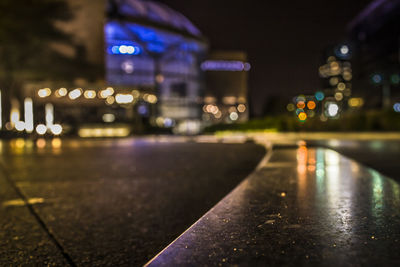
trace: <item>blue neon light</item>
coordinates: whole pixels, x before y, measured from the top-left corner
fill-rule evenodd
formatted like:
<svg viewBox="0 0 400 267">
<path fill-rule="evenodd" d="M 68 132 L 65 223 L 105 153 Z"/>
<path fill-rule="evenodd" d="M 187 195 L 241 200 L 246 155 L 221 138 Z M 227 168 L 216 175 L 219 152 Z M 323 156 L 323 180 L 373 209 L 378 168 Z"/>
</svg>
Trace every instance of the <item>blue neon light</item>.
<svg viewBox="0 0 400 267">
<path fill-rule="evenodd" d="M 204 71 L 249 71 L 251 67 L 250 63 L 239 61 L 218 60 L 207 60 L 201 64 L 201 69 Z"/>
<path fill-rule="evenodd" d="M 399 113 L 400 111 L 400 103 L 395 103 L 393 106 L 394 111 Z"/>
<path fill-rule="evenodd" d="M 141 49 L 139 46 L 127 45 L 113 45 L 115 46 L 111 46 L 109 50 L 110 53 L 116 55 L 137 55 L 141 53 Z"/>
</svg>

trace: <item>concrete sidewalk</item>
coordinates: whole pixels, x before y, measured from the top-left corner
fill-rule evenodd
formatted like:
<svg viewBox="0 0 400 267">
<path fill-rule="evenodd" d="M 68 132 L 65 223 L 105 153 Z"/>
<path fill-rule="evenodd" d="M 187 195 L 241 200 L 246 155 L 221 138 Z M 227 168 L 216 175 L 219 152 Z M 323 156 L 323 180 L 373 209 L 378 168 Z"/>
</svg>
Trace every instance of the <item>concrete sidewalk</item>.
<svg viewBox="0 0 400 267">
<path fill-rule="evenodd" d="M 30 208 L 33 203 L 39 204 L 40 199 L 27 199 L 20 195 L 8 180 L 7 173 L 0 169 L 0 241 L 0 266 L 28 266 L 37 263 L 44 266 L 67 266 L 68 262 L 54 243 L 46 228 L 45 229 L 35 217 L 34 211 Z"/>
<path fill-rule="evenodd" d="M 261 166 L 234 190 L 191 227 L 146 265 L 151 266 L 224 266 L 308 265 L 341 266 L 385 265 L 395 266 L 400 264 L 400 187 L 398 183 L 377 172 L 328 149 L 300 147 L 296 148 L 275 149 L 270 160 Z"/>
</svg>

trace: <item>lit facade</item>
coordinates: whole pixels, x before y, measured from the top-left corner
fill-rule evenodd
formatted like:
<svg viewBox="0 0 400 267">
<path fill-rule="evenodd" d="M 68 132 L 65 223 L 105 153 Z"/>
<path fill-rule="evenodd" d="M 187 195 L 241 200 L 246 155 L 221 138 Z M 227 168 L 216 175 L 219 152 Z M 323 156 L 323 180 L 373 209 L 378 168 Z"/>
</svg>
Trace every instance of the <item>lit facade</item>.
<svg viewBox="0 0 400 267">
<path fill-rule="evenodd" d="M 95 67 L 90 76 L 83 75 L 73 81 L 32 82 L 26 85 L 24 95 L 33 99 L 35 114 L 35 125 L 45 124 L 46 111 L 45 107 L 48 103 L 53 106 L 53 115 L 57 123 L 66 124 L 66 129 L 72 128 L 77 133 L 85 124 L 123 123 L 138 131 L 149 125 L 170 129 L 177 133 L 198 133 L 202 126 L 202 101 L 204 93 L 204 77 L 200 67 L 206 56 L 208 45 L 201 33 L 186 17 L 162 4 L 151 1 L 137 0 L 100 0 L 92 1 L 68 0 L 74 14 L 74 20 L 57 25 L 73 36 L 77 47 L 65 46 L 61 44 L 54 44 L 53 48 L 66 56 L 80 58 Z M 15 108 L 22 106 L 16 103 Z"/>
<path fill-rule="evenodd" d="M 247 98 L 248 92 L 248 73 L 252 67 L 247 61 L 247 57 L 246 53 L 238 51 L 215 51 L 209 55 L 208 59 L 202 63 L 201 68 L 205 72 L 206 86 L 203 110 L 203 117 L 206 124 L 243 122 L 248 120 L 249 111 Z"/>
<path fill-rule="evenodd" d="M 161 4 L 149 1 L 133 0 L 111 1 L 108 8 L 108 16 L 105 28 L 105 40 L 106 52 L 105 65 L 107 82 L 117 87 L 129 87 L 150 89 L 157 95 L 158 101 L 156 113 L 152 120 L 157 126 L 168 127 L 174 126 L 182 132 L 187 126 L 189 131 L 200 130 L 201 108 L 201 99 L 203 88 L 200 65 L 207 52 L 207 46 L 199 30 L 182 15 Z"/>
</svg>

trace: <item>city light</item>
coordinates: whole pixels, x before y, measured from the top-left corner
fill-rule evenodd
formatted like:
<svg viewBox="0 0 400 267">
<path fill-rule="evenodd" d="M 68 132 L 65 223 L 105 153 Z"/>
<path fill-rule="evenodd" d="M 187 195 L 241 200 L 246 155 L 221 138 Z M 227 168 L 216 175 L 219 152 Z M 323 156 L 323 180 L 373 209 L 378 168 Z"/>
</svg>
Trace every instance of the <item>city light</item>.
<svg viewBox="0 0 400 267">
<path fill-rule="evenodd" d="M 339 83 L 339 79 L 337 77 L 333 77 L 329 79 L 329 84 L 332 86 L 334 86 L 338 84 Z"/>
<path fill-rule="evenodd" d="M 113 114 L 105 114 L 102 116 L 102 120 L 107 123 L 111 123 L 115 121 L 115 115 Z"/>
<path fill-rule="evenodd" d="M 121 68 L 123 69 L 125 73 L 130 74 L 134 72 L 134 64 L 133 62 L 129 60 L 130 61 L 126 61 L 121 64 Z"/>
<path fill-rule="evenodd" d="M 334 61 L 333 63 L 332 61 L 329 65 L 331 73 L 331 76 L 338 75 L 340 72 L 340 66 L 338 62 Z"/>
<path fill-rule="evenodd" d="M 346 89 L 346 85 L 343 83 L 339 83 L 337 87 L 339 91 L 340 90 L 342 91 Z"/>
<path fill-rule="evenodd" d="M 249 63 L 240 61 L 217 60 L 207 60 L 201 64 L 201 69 L 204 71 L 248 71 L 251 69 L 251 65 Z"/>
<path fill-rule="evenodd" d="M 157 126 L 159 127 L 163 127 L 164 125 L 164 118 L 162 117 L 157 117 L 155 121 Z"/>
<path fill-rule="evenodd" d="M 157 103 L 158 100 L 156 96 L 152 94 L 145 94 L 143 97 L 144 100 L 149 103 L 153 104 Z"/>
<path fill-rule="evenodd" d="M 51 125 L 50 128 L 51 133 L 53 133 L 55 135 L 60 135 L 62 132 L 62 126 L 59 124 L 53 124 L 55 125 Z"/>
<path fill-rule="evenodd" d="M 234 121 L 238 120 L 239 116 L 236 112 L 232 112 L 231 114 L 230 112 L 229 118 L 233 121 Z"/>
<path fill-rule="evenodd" d="M 338 115 L 339 111 L 339 106 L 335 103 L 328 103 L 327 108 L 327 115 L 330 117 L 334 117 Z"/>
<path fill-rule="evenodd" d="M 144 116 L 147 115 L 148 115 L 149 110 L 147 105 L 143 104 L 142 104 L 138 106 L 137 110 L 139 114 Z"/>
<path fill-rule="evenodd" d="M 372 79 L 372 82 L 376 84 L 380 84 L 382 82 L 383 78 L 380 74 L 377 74 L 373 75 L 371 79 Z"/>
<path fill-rule="evenodd" d="M 0 131 L 2 128 L 2 123 L 3 125 L 2 120 L 2 98 L 1 89 L 0 91 Z"/>
<path fill-rule="evenodd" d="M 165 79 L 164 75 L 160 74 L 156 75 L 155 79 L 157 83 L 161 84 L 162 83 L 163 83 Z"/>
<path fill-rule="evenodd" d="M 117 94 L 115 97 L 115 101 L 119 104 L 127 104 L 132 103 L 134 99 L 132 95 L 130 94 Z"/>
<path fill-rule="evenodd" d="M 100 94 L 100 98 L 106 99 L 107 98 L 110 96 L 112 96 L 114 93 L 114 89 L 111 87 L 109 87 L 105 89 L 100 91 L 99 96 Z"/>
<path fill-rule="evenodd" d="M 25 128 L 28 133 L 29 133 L 33 132 L 34 128 L 33 111 L 33 102 L 31 98 L 25 98 L 24 103 L 24 112 Z"/>
<path fill-rule="evenodd" d="M 302 109 L 303 109 L 307 106 L 306 105 L 304 101 L 299 101 L 297 104 L 297 108 Z"/>
<path fill-rule="evenodd" d="M 395 103 L 393 106 L 394 111 L 399 113 L 400 111 L 400 103 Z"/>
<path fill-rule="evenodd" d="M 305 121 L 307 118 L 307 114 L 304 112 L 300 112 L 298 115 L 299 120 L 301 121 Z"/>
<path fill-rule="evenodd" d="M 114 45 L 116 46 L 111 46 L 111 48 L 109 50 L 110 53 L 116 55 L 122 54 L 123 55 L 137 55 L 141 53 L 141 50 L 139 46 L 127 45 Z"/>
<path fill-rule="evenodd" d="M 243 104 L 239 104 L 237 108 L 237 110 L 241 113 L 245 112 L 246 110 L 246 106 Z"/>
<path fill-rule="evenodd" d="M 344 71 L 342 75 L 344 80 L 346 81 L 350 81 L 352 79 L 352 75 L 351 72 L 347 71 Z"/>
<path fill-rule="evenodd" d="M 232 105 L 236 104 L 238 99 L 234 96 L 226 96 L 222 98 L 222 102 L 226 105 Z"/>
<path fill-rule="evenodd" d="M 311 100 L 312 101 L 308 101 L 307 104 L 307 108 L 311 110 L 315 109 L 316 107 L 316 103 L 315 102 Z"/>
<path fill-rule="evenodd" d="M 215 114 L 214 115 L 218 113 L 219 109 L 216 105 L 214 105 L 210 104 L 206 106 L 206 111 L 209 113 Z"/>
<path fill-rule="evenodd" d="M 395 74 L 391 75 L 390 79 L 392 84 L 399 84 L 400 82 L 400 75 L 398 74 Z"/>
<path fill-rule="evenodd" d="M 293 103 L 289 103 L 286 108 L 287 108 L 288 111 L 291 112 L 295 110 L 296 108 L 294 104 Z"/>
<path fill-rule="evenodd" d="M 111 105 L 114 104 L 115 100 L 114 96 L 109 96 L 105 99 L 107 100 L 105 101 L 107 105 Z"/>
<path fill-rule="evenodd" d="M 10 118 L 11 126 L 14 127 L 17 122 L 20 121 L 20 112 L 18 108 L 14 107 L 11 110 L 10 114 Z"/>
<path fill-rule="evenodd" d="M 56 90 L 55 95 L 57 97 L 63 97 L 67 95 L 68 94 L 68 90 L 65 88 L 58 88 L 60 89 Z"/>
<path fill-rule="evenodd" d="M 84 93 L 84 97 L 87 99 L 94 99 L 96 96 L 96 91 L 94 90 L 86 90 Z"/>
<path fill-rule="evenodd" d="M 43 124 L 39 124 L 38 126 L 37 124 L 36 131 L 39 135 L 44 135 L 46 133 L 47 129 L 47 127 Z"/>
<path fill-rule="evenodd" d="M 25 123 L 22 121 L 17 121 L 15 124 L 15 129 L 18 131 L 24 131 L 25 129 Z"/>
<path fill-rule="evenodd" d="M 304 95 L 300 95 L 296 97 L 296 102 L 305 102 L 306 101 L 306 97 Z"/>
<path fill-rule="evenodd" d="M 304 110 L 302 109 L 298 109 L 300 108 L 296 109 L 296 115 L 298 115 L 302 112 L 304 112 Z"/>
<path fill-rule="evenodd" d="M 350 98 L 348 101 L 348 105 L 353 108 L 357 108 L 363 106 L 364 102 L 365 101 L 361 98 Z"/>
<path fill-rule="evenodd" d="M 50 103 L 49 103 L 45 105 L 45 113 L 46 127 L 50 129 L 54 122 L 54 106 Z"/>
<path fill-rule="evenodd" d="M 349 53 L 349 49 L 347 45 L 343 45 L 340 47 L 340 51 L 342 55 L 347 55 Z"/>
<path fill-rule="evenodd" d="M 315 93 L 315 96 L 316 100 L 321 101 L 325 98 L 325 96 L 323 92 L 319 91 Z"/>
<path fill-rule="evenodd" d="M 169 128 L 173 126 L 174 125 L 174 121 L 173 120 L 169 118 L 165 118 L 164 121 L 164 126 L 167 128 Z"/>
<path fill-rule="evenodd" d="M 315 116 L 315 111 L 313 110 L 308 110 L 307 112 L 307 116 L 311 118 Z"/>
<path fill-rule="evenodd" d="M 134 98 L 138 98 L 140 96 L 140 92 L 137 90 L 132 90 L 132 92 L 131 93 Z"/>
<path fill-rule="evenodd" d="M 70 92 L 69 93 L 68 95 L 71 100 L 74 100 L 78 98 L 82 95 L 82 89 L 80 88 L 76 88 L 78 89 L 75 89 Z"/>
<path fill-rule="evenodd" d="M 116 128 L 82 128 L 78 131 L 78 135 L 81 137 L 85 138 L 96 137 L 125 137 L 129 135 L 130 133 L 130 129 L 126 127 L 120 127 Z"/>
<path fill-rule="evenodd" d="M 38 96 L 42 98 L 43 98 L 47 97 L 51 95 L 51 89 L 49 88 L 44 88 L 39 90 L 38 91 Z"/>
<path fill-rule="evenodd" d="M 339 101 L 343 100 L 343 93 L 339 92 L 336 92 L 334 96 L 337 101 Z"/>
</svg>

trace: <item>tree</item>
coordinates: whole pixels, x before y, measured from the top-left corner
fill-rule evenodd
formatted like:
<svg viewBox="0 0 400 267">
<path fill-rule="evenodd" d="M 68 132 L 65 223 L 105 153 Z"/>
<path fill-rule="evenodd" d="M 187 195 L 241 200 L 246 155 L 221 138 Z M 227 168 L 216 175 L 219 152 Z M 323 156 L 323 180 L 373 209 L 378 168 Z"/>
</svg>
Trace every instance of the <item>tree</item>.
<svg viewBox="0 0 400 267">
<path fill-rule="evenodd" d="M 75 47 L 72 37 L 59 29 L 55 24 L 59 21 L 68 21 L 73 17 L 68 5 L 64 0 L 0 0 L 0 88 L 3 92 L 4 106 L 5 110 L 9 110 L 9 101 L 11 97 L 20 97 L 22 85 L 27 81 L 48 80 L 72 78 L 76 75 L 76 68 L 86 67 L 75 57 L 68 57 L 59 52 L 54 49 L 53 43 L 60 43 Z"/>
</svg>

